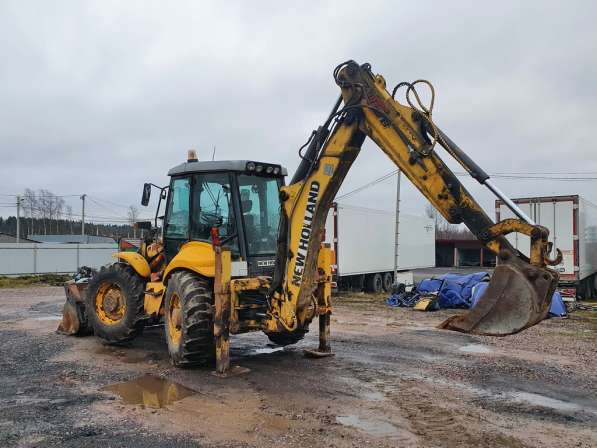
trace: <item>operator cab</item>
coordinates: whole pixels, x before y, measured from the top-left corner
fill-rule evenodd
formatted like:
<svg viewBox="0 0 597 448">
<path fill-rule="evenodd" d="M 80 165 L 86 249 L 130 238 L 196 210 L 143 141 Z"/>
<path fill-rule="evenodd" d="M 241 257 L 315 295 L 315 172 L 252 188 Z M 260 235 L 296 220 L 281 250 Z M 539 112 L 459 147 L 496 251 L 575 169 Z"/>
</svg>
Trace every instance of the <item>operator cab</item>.
<svg viewBox="0 0 597 448">
<path fill-rule="evenodd" d="M 275 260 L 281 208 L 278 189 L 283 185 L 287 170 L 279 165 L 246 160 L 226 161 L 199 161 L 191 159 L 171 169 L 168 174 L 171 178 L 167 196 L 163 230 L 163 237 L 166 259 L 169 264 L 184 243 L 191 240 L 211 243 L 211 229 L 217 226 L 223 246 L 231 251 L 233 262 L 246 262 L 247 271 L 243 275 L 255 276 L 260 275 L 273 275 Z M 244 263 L 239 269 L 243 271 Z"/>
</svg>

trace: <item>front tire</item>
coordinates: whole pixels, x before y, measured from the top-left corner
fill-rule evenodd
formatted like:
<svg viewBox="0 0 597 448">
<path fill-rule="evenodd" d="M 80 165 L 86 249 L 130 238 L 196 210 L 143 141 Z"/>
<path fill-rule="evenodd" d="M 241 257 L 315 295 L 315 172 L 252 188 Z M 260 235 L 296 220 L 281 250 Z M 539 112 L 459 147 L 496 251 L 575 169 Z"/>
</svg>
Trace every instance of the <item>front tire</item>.
<svg viewBox="0 0 597 448">
<path fill-rule="evenodd" d="M 89 325 L 93 330 L 95 335 L 110 343 L 120 343 L 128 341 L 139 335 L 142 331 L 145 319 L 144 304 L 144 280 L 136 274 L 132 267 L 119 263 L 102 268 L 90 281 L 86 293 L 86 313 Z"/>
<path fill-rule="evenodd" d="M 214 325 L 213 319 L 214 309 L 214 297 L 212 283 L 206 278 L 187 271 L 181 271 L 173 274 L 168 283 L 164 307 L 166 339 L 171 360 L 174 365 L 180 367 L 187 367 L 212 364 L 215 358 Z"/>
</svg>

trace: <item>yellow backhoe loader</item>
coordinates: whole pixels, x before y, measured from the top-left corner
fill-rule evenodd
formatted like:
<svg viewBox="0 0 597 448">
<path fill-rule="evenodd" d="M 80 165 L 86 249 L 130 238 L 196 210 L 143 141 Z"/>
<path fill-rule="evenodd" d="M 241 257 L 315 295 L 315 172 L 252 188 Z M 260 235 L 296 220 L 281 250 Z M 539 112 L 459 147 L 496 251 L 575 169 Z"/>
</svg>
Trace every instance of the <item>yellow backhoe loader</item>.
<svg viewBox="0 0 597 448">
<path fill-rule="evenodd" d="M 277 345 L 293 344 L 303 338 L 313 318 L 319 317 L 320 346 L 310 354 L 321 357 L 330 353 L 331 276 L 332 250 L 322 243 L 325 221 L 332 201 L 360 151 L 364 139 L 369 136 L 450 223 L 463 223 L 497 256 L 498 264 L 483 298 L 467 313 L 447 320 L 441 327 L 462 332 L 503 336 L 523 330 L 545 318 L 559 275 L 547 267 L 560 261 L 549 259 L 548 229 L 535 224 L 491 182 L 489 176 L 437 127 L 432 118 L 433 88 L 426 80 L 398 84 L 390 93 L 382 76 L 373 74 L 370 65 L 348 61 L 336 67 L 333 76 L 342 92 L 326 121 L 311 136 L 299 151 L 301 162 L 288 185 L 284 185 L 286 170 L 277 164 L 254 161 L 198 161 L 192 153 L 186 162 L 169 170 L 170 185 L 160 189 L 155 221 L 138 224 L 148 234 L 138 252 L 118 252 L 118 261 L 94 274 L 87 284 L 69 283 L 61 331 L 73 334 L 89 330 L 110 343 L 120 343 L 136 337 L 147 324 L 163 322 L 169 352 L 174 365 L 187 366 L 216 362 L 216 372 L 225 373 L 229 367 L 229 335 L 261 330 Z M 518 217 L 494 224 L 436 152 L 440 146 L 477 180 L 507 204 Z M 512 247 L 504 236 L 513 231 L 530 236 L 530 260 Z M 416 89 L 424 84 L 432 90 L 431 106 L 424 106 Z M 147 206 L 154 184 L 144 184 L 142 204 Z M 166 201 L 160 236 L 157 232 L 161 202 Z M 394 98 L 398 92 L 405 92 L 405 105 Z"/>
</svg>

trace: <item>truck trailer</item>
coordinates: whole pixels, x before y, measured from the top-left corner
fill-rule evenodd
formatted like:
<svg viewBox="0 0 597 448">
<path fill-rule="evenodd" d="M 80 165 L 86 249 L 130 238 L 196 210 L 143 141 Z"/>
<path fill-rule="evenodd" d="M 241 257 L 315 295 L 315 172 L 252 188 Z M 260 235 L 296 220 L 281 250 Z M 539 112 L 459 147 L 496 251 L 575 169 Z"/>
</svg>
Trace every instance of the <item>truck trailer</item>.
<svg viewBox="0 0 597 448">
<path fill-rule="evenodd" d="M 395 212 L 386 211 L 335 203 L 330 210 L 326 224 L 326 242 L 330 244 L 335 254 L 334 278 L 339 290 L 347 289 L 379 293 L 383 291 L 389 292 L 394 282 L 394 268 L 396 221 Z M 435 266 L 435 224 L 432 218 L 399 213 L 398 263 L 398 271 L 404 271 L 419 268 L 426 268 Z"/>
<path fill-rule="evenodd" d="M 538 224 L 549 228 L 549 241 L 553 243 L 551 256 L 555 257 L 556 248 L 561 250 L 563 257 L 562 262 L 553 268 L 560 273 L 559 289 L 564 297 L 571 299 L 575 298 L 584 299 L 597 297 L 597 206 L 579 195 L 567 195 L 565 196 L 550 196 L 517 198 L 513 200 L 526 214 Z M 529 249 L 529 237 L 514 232 L 507 237 L 513 245 L 527 256 Z M 508 207 L 500 200 L 496 200 L 496 218 L 498 222 L 502 219 L 515 217 Z"/>
</svg>

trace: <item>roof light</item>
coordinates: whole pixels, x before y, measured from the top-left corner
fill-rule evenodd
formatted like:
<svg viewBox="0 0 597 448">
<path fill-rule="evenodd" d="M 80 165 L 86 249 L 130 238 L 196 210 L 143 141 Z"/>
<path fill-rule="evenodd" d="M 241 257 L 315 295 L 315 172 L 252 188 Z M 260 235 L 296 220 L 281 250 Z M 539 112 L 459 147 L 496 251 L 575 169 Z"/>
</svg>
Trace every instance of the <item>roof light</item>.
<svg viewBox="0 0 597 448">
<path fill-rule="evenodd" d="M 187 162 L 197 162 L 198 160 L 196 151 L 192 149 L 191 149 L 189 150 L 188 151 Z"/>
<path fill-rule="evenodd" d="M 274 175 L 276 175 L 280 174 L 280 167 L 274 167 L 273 172 Z"/>
<path fill-rule="evenodd" d="M 254 162 L 248 162 L 246 165 L 246 170 L 249 171 L 255 171 L 256 167 Z"/>
<path fill-rule="evenodd" d="M 273 167 L 271 166 L 267 166 L 266 171 L 267 174 L 271 174 L 273 171 Z"/>
<path fill-rule="evenodd" d="M 255 171 L 258 173 L 262 172 L 263 170 L 263 165 L 256 165 Z"/>
</svg>

